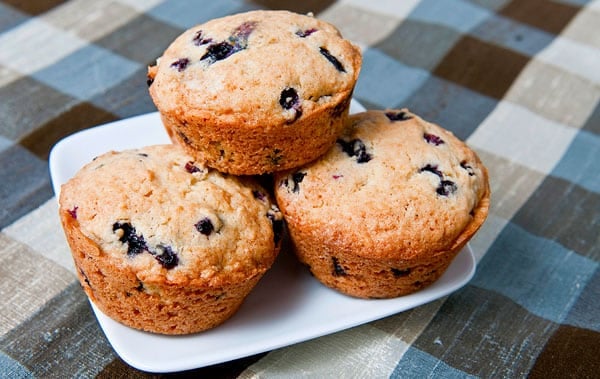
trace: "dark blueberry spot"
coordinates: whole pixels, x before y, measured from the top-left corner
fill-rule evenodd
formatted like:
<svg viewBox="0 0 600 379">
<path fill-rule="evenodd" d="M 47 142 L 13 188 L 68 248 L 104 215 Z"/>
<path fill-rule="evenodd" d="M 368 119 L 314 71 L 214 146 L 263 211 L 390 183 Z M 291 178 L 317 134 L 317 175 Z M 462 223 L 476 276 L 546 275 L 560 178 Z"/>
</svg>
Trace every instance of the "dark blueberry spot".
<svg viewBox="0 0 600 379">
<path fill-rule="evenodd" d="M 420 287 L 422 284 L 422 282 L 421 281 L 417 281 L 412 284 L 416 287 Z"/>
<path fill-rule="evenodd" d="M 452 181 L 443 179 L 443 173 L 439 170 L 437 165 L 428 164 L 422 168 L 421 168 L 419 172 L 430 172 L 434 174 L 440 178 L 440 184 L 437 188 L 436 191 L 439 195 L 446 196 L 450 194 L 456 192 L 457 188 L 456 184 Z"/>
<path fill-rule="evenodd" d="M 203 31 L 201 30 L 199 30 L 194 36 L 192 40 L 193 44 L 197 46 L 205 45 L 206 44 L 212 42 L 212 38 L 205 38 L 203 35 Z"/>
<path fill-rule="evenodd" d="M 125 223 L 115 222 L 112 227 L 113 231 L 121 230 L 122 234 L 118 241 L 128 244 L 127 251 L 128 256 L 133 256 L 149 250 L 145 240 L 144 241 L 143 235 L 136 234 L 136 229 L 129 223 Z"/>
<path fill-rule="evenodd" d="M 255 28 L 258 22 L 254 21 L 246 21 L 236 28 L 229 39 L 229 40 L 236 48 L 236 52 L 243 49 L 247 47 L 248 38 Z"/>
<path fill-rule="evenodd" d="M 262 192 L 258 190 L 253 190 L 252 193 L 255 199 L 257 199 L 261 201 L 265 201 L 266 197 L 266 195 Z"/>
<path fill-rule="evenodd" d="M 466 170 L 469 176 L 474 176 L 475 174 L 474 170 L 473 170 L 472 166 L 471 166 L 465 161 L 461 161 L 460 164 L 461 167 Z"/>
<path fill-rule="evenodd" d="M 281 92 L 279 103 L 285 109 L 292 109 L 294 105 L 298 102 L 299 98 L 297 92 L 294 88 L 288 87 Z"/>
<path fill-rule="evenodd" d="M 148 157 L 148 154 L 144 153 L 138 153 L 137 155 L 144 157 Z"/>
<path fill-rule="evenodd" d="M 446 196 L 447 196 L 453 193 L 457 190 L 457 187 L 455 183 L 449 180 L 442 180 L 436 191 L 439 195 Z"/>
<path fill-rule="evenodd" d="M 337 70 L 341 72 L 346 72 L 345 69 L 339 60 L 330 53 L 326 48 L 320 46 L 319 50 L 322 55 L 331 63 L 332 63 Z"/>
<path fill-rule="evenodd" d="M 188 58 L 182 58 L 175 61 L 169 66 L 172 68 L 177 69 L 177 71 L 181 72 L 186 69 L 188 65 L 190 62 Z"/>
<path fill-rule="evenodd" d="M 332 257 L 333 270 L 332 274 L 335 276 L 343 276 L 347 275 L 347 274 L 344 268 L 340 265 L 338 260 L 336 257 Z"/>
<path fill-rule="evenodd" d="M 85 273 L 81 268 L 79 268 L 79 272 L 80 272 L 85 282 L 90 288 L 92 287 L 88 277 Z"/>
<path fill-rule="evenodd" d="M 295 34 L 300 37 L 303 38 L 310 36 L 313 33 L 317 31 L 317 29 L 315 28 L 308 28 L 310 29 L 302 30 L 298 30 Z"/>
<path fill-rule="evenodd" d="M 200 60 L 208 59 L 212 63 L 217 61 L 222 60 L 228 57 L 234 53 L 234 46 L 226 42 L 222 42 L 214 44 L 208 46 L 206 53 L 202 56 Z"/>
<path fill-rule="evenodd" d="M 170 246 L 163 246 L 159 245 L 158 248 L 162 250 L 162 254 L 153 254 L 155 258 L 161 265 L 167 269 L 171 269 L 178 265 L 179 262 L 177 254 L 174 252 Z"/>
<path fill-rule="evenodd" d="M 343 177 L 343 175 L 334 174 L 332 177 L 336 180 Z"/>
<path fill-rule="evenodd" d="M 253 21 L 243 22 L 239 27 L 237 27 L 227 41 L 215 43 L 209 45 L 205 54 L 200 59 L 201 61 L 207 59 L 212 63 L 222 60 L 246 48 L 248 44 L 248 37 L 254 29 L 257 23 Z"/>
<path fill-rule="evenodd" d="M 442 172 L 438 170 L 438 166 L 436 165 L 427 164 L 427 165 L 421 168 L 420 171 L 421 172 L 430 172 L 436 175 L 441 178 L 443 177 L 443 176 Z"/>
<path fill-rule="evenodd" d="M 145 289 L 144 288 L 143 282 L 140 281 L 138 285 L 135 289 L 136 290 L 139 292 L 141 292 Z"/>
<path fill-rule="evenodd" d="M 411 269 L 409 268 L 404 270 L 392 268 L 391 271 L 393 273 L 394 277 L 401 277 L 409 275 L 411 273 Z"/>
<path fill-rule="evenodd" d="M 291 177 L 294 184 L 293 189 L 292 187 L 292 192 L 296 192 L 295 193 L 299 192 L 300 187 L 299 186 L 299 185 L 303 180 L 306 175 L 306 173 L 300 172 L 295 172 L 297 173 L 293 173 Z"/>
<path fill-rule="evenodd" d="M 180 130 L 176 132 L 178 135 L 185 144 L 193 148 L 195 148 L 195 146 L 193 142 L 182 132 Z"/>
<path fill-rule="evenodd" d="M 192 173 L 202 172 L 202 170 L 193 164 L 195 163 L 191 161 L 187 161 L 185 165 L 185 170 L 189 173 L 194 174 Z"/>
<path fill-rule="evenodd" d="M 437 146 L 438 146 L 445 143 L 444 142 L 439 136 L 427 133 L 424 133 L 423 137 L 427 143 Z"/>
<path fill-rule="evenodd" d="M 302 109 L 299 96 L 297 92 L 294 88 L 288 87 L 281 92 L 279 102 L 282 108 L 287 110 L 291 109 L 295 110 L 295 114 L 294 119 L 290 122 L 293 122 L 299 118 L 302 114 Z"/>
<path fill-rule="evenodd" d="M 340 145 L 343 151 L 350 157 L 357 156 L 357 163 L 365 163 L 371 160 L 372 156 L 366 152 L 366 147 L 364 143 L 359 139 L 355 139 L 350 141 L 346 141 L 342 139 L 339 139 L 335 142 Z"/>
<path fill-rule="evenodd" d="M 74 208 L 70 210 L 66 210 L 73 219 L 77 219 L 77 214 L 78 206 L 74 206 Z"/>
<path fill-rule="evenodd" d="M 406 112 L 404 111 L 395 112 L 389 111 L 384 114 L 388 117 L 389 121 L 404 121 L 408 120 L 412 118 L 413 117 Z"/>
<path fill-rule="evenodd" d="M 226 292 L 222 292 L 220 293 L 215 295 L 211 295 L 211 298 L 215 299 L 213 300 L 218 300 L 224 297 L 227 293 Z"/>
<path fill-rule="evenodd" d="M 207 217 L 205 217 L 197 222 L 195 225 L 196 229 L 202 234 L 208 236 L 214 231 L 214 226 L 211 220 Z"/>
<path fill-rule="evenodd" d="M 272 150 L 272 152 L 268 157 L 268 158 L 272 165 L 279 165 L 283 158 L 284 158 L 281 150 L 276 148 Z"/>
<path fill-rule="evenodd" d="M 273 230 L 274 236 L 274 242 L 276 246 L 278 245 L 281 240 L 283 234 L 284 226 L 284 222 L 282 218 L 281 217 L 277 217 L 276 213 L 271 210 L 267 212 L 267 217 L 272 223 Z"/>
<path fill-rule="evenodd" d="M 162 266 L 168 269 L 175 267 L 178 263 L 178 258 L 175 252 L 168 246 L 158 246 L 158 248 L 163 251 L 159 254 L 150 250 L 142 235 L 138 235 L 135 228 L 129 223 L 125 223 L 115 222 L 112 227 L 113 231 L 122 230 L 122 235 L 119 239 L 119 241 L 128 245 L 128 250 L 127 252 L 128 256 L 134 256 L 143 252 L 147 252 L 154 256 Z"/>
<path fill-rule="evenodd" d="M 147 79 L 146 83 L 149 88 L 152 84 L 153 84 L 154 80 L 155 79 L 148 76 Z"/>
</svg>

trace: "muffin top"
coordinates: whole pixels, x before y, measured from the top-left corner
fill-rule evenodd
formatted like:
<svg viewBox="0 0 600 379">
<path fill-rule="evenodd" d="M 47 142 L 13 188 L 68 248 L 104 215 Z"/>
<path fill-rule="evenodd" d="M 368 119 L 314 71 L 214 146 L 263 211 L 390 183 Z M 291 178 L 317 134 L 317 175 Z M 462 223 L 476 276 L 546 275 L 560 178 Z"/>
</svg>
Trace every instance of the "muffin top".
<svg viewBox="0 0 600 379">
<path fill-rule="evenodd" d="M 331 102 L 336 103 L 350 96 L 359 73 L 362 58 L 359 48 L 343 38 L 338 30 L 332 25 L 308 15 L 302 15 L 286 11 L 251 11 L 212 20 L 189 29 L 177 38 L 157 61 L 157 65 L 149 68 L 150 93 L 159 111 L 202 120 L 217 118 L 221 122 L 251 127 L 275 124 L 290 124 L 305 114 L 310 114 Z"/>
<path fill-rule="evenodd" d="M 405 109 L 400 110 L 370 111 L 350 116 L 344 133 L 324 157 L 308 165 L 276 175 L 275 192 L 280 207 L 291 229 L 314 230 L 326 244 L 342 250 L 357 251 L 360 256 L 376 258 L 405 259 L 419 258 L 421 254 L 449 250 L 466 229 L 473 234 L 486 217 L 489 200 L 488 172 L 476 154 L 450 132 L 421 118 Z"/>
<path fill-rule="evenodd" d="M 244 279 L 265 271 L 275 259 L 283 221 L 277 208 L 258 184 L 219 173 L 196 164 L 174 145 L 157 145 L 143 148 L 103 154 L 86 165 L 60 189 L 60 211 L 64 221 L 76 223 L 82 233 L 99 247 L 105 259 L 111 259 L 114 265 L 133 269 L 140 280 L 146 283 L 159 282 L 204 284 L 214 286 Z"/>
</svg>

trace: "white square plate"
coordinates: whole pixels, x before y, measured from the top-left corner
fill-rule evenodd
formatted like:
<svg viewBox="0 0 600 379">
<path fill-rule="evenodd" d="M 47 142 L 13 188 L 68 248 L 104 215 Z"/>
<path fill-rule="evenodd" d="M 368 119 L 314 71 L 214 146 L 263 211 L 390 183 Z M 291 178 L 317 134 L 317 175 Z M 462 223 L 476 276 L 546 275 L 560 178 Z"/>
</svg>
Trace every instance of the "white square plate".
<svg viewBox="0 0 600 379">
<path fill-rule="evenodd" d="M 144 332 L 127 327 L 107 317 L 92 304 L 93 309 L 101 327 L 110 343 L 121 358 L 133 367 L 150 372 L 173 372 L 201 367 L 260 353 L 339 331 L 401 312 L 443 297 L 464 286 L 474 276 L 476 261 L 468 244 L 458 255 L 441 278 L 429 287 L 412 294 L 392 299 L 374 300 L 357 299 L 343 295 L 322 285 L 286 251 L 282 251 L 272 269 L 268 271 L 233 317 L 220 326 L 205 332 L 184 336 L 166 336 Z M 76 133 L 58 142 L 51 151 L 49 161 L 51 177 L 54 190 L 58 196 L 61 186 L 83 166 L 97 156 L 111 150 L 121 150 L 170 142 L 156 112 L 99 126 Z M 360 104 L 354 101 L 350 109 L 353 113 L 365 110 Z"/>
</svg>

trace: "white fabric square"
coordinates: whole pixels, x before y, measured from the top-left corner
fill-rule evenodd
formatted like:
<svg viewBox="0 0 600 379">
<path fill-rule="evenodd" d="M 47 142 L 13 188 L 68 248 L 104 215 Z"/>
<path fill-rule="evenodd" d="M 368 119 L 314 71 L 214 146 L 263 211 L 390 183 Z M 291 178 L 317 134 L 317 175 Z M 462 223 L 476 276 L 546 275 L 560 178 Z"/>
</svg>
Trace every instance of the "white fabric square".
<svg viewBox="0 0 600 379">
<path fill-rule="evenodd" d="M 549 173 L 560 159 L 569 146 L 578 129 L 571 128 L 544 118 L 521 106 L 506 101 L 500 103 L 469 138 L 467 142 L 472 146 L 500 156 L 534 170 L 544 173 Z"/>
<path fill-rule="evenodd" d="M 387 15 L 372 12 L 368 9 L 350 6 L 341 2 L 337 2 L 319 14 L 318 17 L 339 27 L 340 31 L 344 37 L 358 44 L 362 47 L 374 45 L 384 39 L 398 27 L 400 20 L 392 15 Z"/>
<path fill-rule="evenodd" d="M 12 82 L 17 80 L 21 78 L 23 76 L 13 70 L 3 66 L 0 66 L 0 86 L 5 86 Z"/>
<path fill-rule="evenodd" d="M 87 0 L 72 0 L 62 5 L 54 8 L 49 12 L 43 15 L 41 19 L 63 30 L 71 32 L 84 39 L 92 41 L 96 40 L 120 27 L 138 15 L 136 11 L 130 7 L 118 3 L 114 1 L 101 1 L 91 2 Z"/>
<path fill-rule="evenodd" d="M 2 233 L 23 244 L 31 248 L 37 253 L 57 263 L 74 274 L 76 273 L 72 256 L 59 220 L 57 199 L 53 197 L 37 209 L 27 214 L 2 230 Z"/>
<path fill-rule="evenodd" d="M 0 35 L 0 64 L 23 74 L 31 74 L 55 62 L 87 44 L 87 42 L 73 35 L 63 31 L 37 19 L 32 19 L 23 23 L 11 30 Z"/>
<path fill-rule="evenodd" d="M 506 94 L 504 99 L 523 106 L 538 114 L 561 124 L 579 128 L 586 122 L 589 116 L 594 110 L 600 97 L 600 87 L 581 76 L 535 58 L 525 67 Z"/>
<path fill-rule="evenodd" d="M 131 7 L 139 11 L 144 11 L 150 9 L 159 4 L 163 2 L 165 0 L 118 0 L 119 2 L 123 4 Z"/>
<path fill-rule="evenodd" d="M 363 378 L 388 377 L 393 371 L 397 363 L 408 349 L 409 345 L 393 335 L 366 324 L 343 332 L 333 334 L 273 351 L 248 368 L 247 372 L 241 377 L 248 376 L 248 370 L 260 377 L 266 374 L 271 378 L 307 377 L 322 378 L 332 377 L 341 378 Z"/>
<path fill-rule="evenodd" d="M 600 30 L 598 30 L 598 25 L 600 25 L 600 8 L 596 9 L 589 9 L 579 12 L 563 31 L 562 35 L 564 36 L 592 46 L 600 50 Z M 596 33 L 590 33 L 590 30 L 593 30 L 596 29 Z M 600 5 L 600 2 L 596 3 Z"/>
<path fill-rule="evenodd" d="M 596 84 L 600 84 L 600 50 L 596 49 L 592 47 L 564 37 L 558 36 L 553 42 L 536 56 L 536 59 L 555 65 L 565 70 L 580 76 Z"/>
<path fill-rule="evenodd" d="M 392 16 L 403 20 L 420 2 L 419 0 L 404 0 L 400 1 L 396 0 L 379 0 L 375 1 L 353 0 L 342 0 L 338 2 L 342 4 L 347 4 L 357 8 L 361 8 L 388 16 Z"/>
</svg>

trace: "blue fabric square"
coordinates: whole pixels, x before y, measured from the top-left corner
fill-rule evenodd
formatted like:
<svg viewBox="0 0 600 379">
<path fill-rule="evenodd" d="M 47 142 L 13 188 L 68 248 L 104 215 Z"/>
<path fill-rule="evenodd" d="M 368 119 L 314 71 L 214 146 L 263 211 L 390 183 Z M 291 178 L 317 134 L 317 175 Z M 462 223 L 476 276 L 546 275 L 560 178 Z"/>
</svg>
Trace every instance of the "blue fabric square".
<svg viewBox="0 0 600 379">
<path fill-rule="evenodd" d="M 13 145 L 5 149 L 0 151 L 0 161 L 3 163 L 0 166 L 0 198 L 0 229 L 10 224 L 16 220 L 39 206 L 53 196 L 53 192 L 50 183 L 50 179 L 46 162 L 41 160 L 19 145 Z"/>
<path fill-rule="evenodd" d="M 428 121 L 435 123 L 451 131 L 460 139 L 466 140 L 497 105 L 497 100 L 453 83 L 436 77 L 432 76 L 406 101 L 405 105 Z"/>
<path fill-rule="evenodd" d="M 0 351 L 0 377 L 4 378 L 21 379 L 30 378 L 34 378 L 34 375 L 18 362 L 12 359 L 4 353 Z"/>
<path fill-rule="evenodd" d="M 481 261 L 476 274 L 470 284 L 502 294 L 508 297 L 534 314 L 557 323 L 563 322 L 571 310 L 575 302 L 597 269 L 598 263 L 565 248 L 557 242 L 533 235 L 513 223 L 508 223 Z"/>
<path fill-rule="evenodd" d="M 592 192 L 600 193 L 600 166 L 597 159 L 600 158 L 600 137 L 581 129 L 574 138 L 569 148 L 551 174 L 558 177 L 568 180 L 581 186 Z"/>
<path fill-rule="evenodd" d="M 425 0 L 420 2 L 418 6 L 414 9 L 408 17 L 414 20 L 418 20 L 435 24 L 440 24 L 462 32 L 466 32 L 472 29 L 486 19 L 492 14 L 488 9 L 480 7 L 470 2 L 460 0 L 448 1 Z"/>
<path fill-rule="evenodd" d="M 374 47 L 391 57 L 409 66 L 421 68 L 429 72 L 439 65 L 446 55 L 456 44 L 461 38 L 463 34 L 447 26 L 407 18 L 384 39 L 377 43 Z"/>
<path fill-rule="evenodd" d="M 173 0 L 159 5 L 148 12 L 148 14 L 157 19 L 184 30 L 212 19 L 243 11 L 247 9 L 239 1 L 225 0 L 216 1 L 206 0 L 199 1 L 179 0 Z"/>
<path fill-rule="evenodd" d="M 496 44 L 532 57 L 551 43 L 554 38 L 554 36 L 544 31 L 515 21 L 511 19 L 499 16 L 494 16 L 479 25 L 469 33 L 482 40 Z"/>
<path fill-rule="evenodd" d="M 597 270 L 596 271 L 592 278 L 582 292 L 565 321 L 565 323 L 579 327 L 600 332 L 600 318 L 597 313 L 597 303 L 600 298 L 600 276 Z"/>
<path fill-rule="evenodd" d="M 452 367 L 435 357 L 414 347 L 410 347 L 399 362 L 390 376 L 390 378 L 416 378 L 424 376 L 424 373 L 428 373 L 427 377 L 435 377 L 452 379 L 475 378 L 478 376 L 473 376 Z"/>
<path fill-rule="evenodd" d="M 12 141 L 1 136 L 0 137 L 0 153 L 12 145 Z"/>
<path fill-rule="evenodd" d="M 388 56 L 376 49 L 367 49 L 363 54 L 363 63 L 360 76 L 357 82 L 354 94 L 359 100 L 363 99 L 370 104 L 374 104 L 383 108 L 391 108 L 402 103 L 415 92 L 430 75 L 427 71 L 405 65 Z M 381 72 L 386 72 L 386 80 L 381 82 Z"/>
<path fill-rule="evenodd" d="M 131 117 L 137 115 L 156 111 L 156 108 L 149 95 L 148 88 L 146 83 L 147 77 L 147 68 L 142 68 L 123 81 L 119 83 L 104 93 L 91 99 L 91 103 L 122 118 Z"/>
<path fill-rule="evenodd" d="M 31 75 L 41 82 L 62 92 L 86 101 L 95 95 L 106 91 L 115 85 L 121 82 L 143 66 L 142 65 L 94 45 L 89 45 L 71 54 L 50 66 Z M 91 66 L 88 62 L 94 62 Z"/>
<path fill-rule="evenodd" d="M 0 3 L 0 32 L 3 32 L 14 27 L 19 24 L 28 19 L 29 17 L 9 6 L 3 5 L 5 4 Z"/>
</svg>

